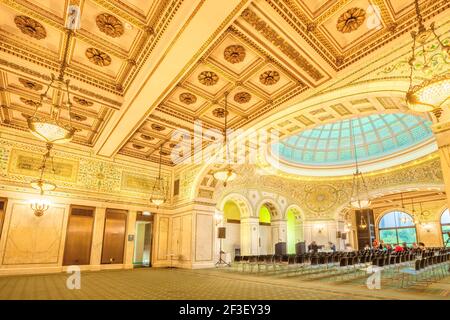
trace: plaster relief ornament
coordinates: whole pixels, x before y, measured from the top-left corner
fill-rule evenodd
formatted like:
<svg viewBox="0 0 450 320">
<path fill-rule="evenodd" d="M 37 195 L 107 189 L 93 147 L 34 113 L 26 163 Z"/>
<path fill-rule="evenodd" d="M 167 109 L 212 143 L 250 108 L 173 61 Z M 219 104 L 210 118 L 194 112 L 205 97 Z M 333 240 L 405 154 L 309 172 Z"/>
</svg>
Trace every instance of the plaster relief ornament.
<svg viewBox="0 0 450 320">
<path fill-rule="evenodd" d="M 39 102 L 34 100 L 28 99 L 21 97 L 20 100 L 25 104 L 34 108 L 39 105 Z"/>
<path fill-rule="evenodd" d="M 245 49 L 243 46 L 239 45 L 231 45 L 227 47 L 226 47 L 224 51 L 224 56 L 225 60 L 233 64 L 235 64 L 241 62 L 245 59 L 246 54 Z"/>
<path fill-rule="evenodd" d="M 151 136 L 145 134 L 141 134 L 140 136 L 143 140 L 150 141 L 154 140 L 155 138 Z"/>
<path fill-rule="evenodd" d="M 80 105 L 85 107 L 89 107 L 93 106 L 93 102 L 86 100 L 86 99 L 75 96 L 74 95 L 73 99 L 76 103 Z"/>
<path fill-rule="evenodd" d="M 164 131 L 166 128 L 164 126 L 157 124 L 152 124 L 151 127 L 153 130 L 158 131 Z"/>
<path fill-rule="evenodd" d="M 219 78 L 217 74 L 211 71 L 204 71 L 199 74 L 198 79 L 200 83 L 206 86 L 212 86 L 216 84 L 218 82 Z"/>
<path fill-rule="evenodd" d="M 46 31 L 42 24 L 41 24 L 35 20 L 29 17 L 21 15 L 14 17 L 14 21 L 16 25 L 21 31 L 23 33 L 29 36 L 38 40 L 44 39 L 47 36 Z"/>
<path fill-rule="evenodd" d="M 72 112 L 73 113 L 70 113 L 71 118 L 75 120 L 80 122 L 88 120 L 87 119 L 87 117 L 82 115 L 76 114 Z"/>
<path fill-rule="evenodd" d="M 90 60 L 89 61 L 99 66 L 107 66 L 111 64 L 111 57 L 107 54 L 106 53 L 94 48 L 88 48 L 85 53 L 86 57 Z"/>
<path fill-rule="evenodd" d="M 214 116 L 218 118 L 224 118 L 225 116 L 225 109 L 220 107 L 215 109 L 212 112 L 213 116 Z M 228 115 L 228 112 L 227 113 Z"/>
<path fill-rule="evenodd" d="M 30 89 L 35 91 L 39 91 L 43 89 L 43 87 L 42 85 L 27 79 L 21 78 L 19 78 L 19 81 L 25 88 Z"/>
<path fill-rule="evenodd" d="M 101 31 L 109 36 L 114 38 L 122 36 L 124 32 L 124 27 L 121 21 L 114 16 L 106 13 L 102 13 L 96 17 L 96 23 L 100 31 Z"/>
<path fill-rule="evenodd" d="M 240 93 L 236 93 L 234 97 L 234 101 L 241 104 L 248 103 L 251 99 L 251 95 L 249 93 L 245 92 L 238 92 Z"/>
<path fill-rule="evenodd" d="M 337 30 L 343 33 L 348 33 L 352 32 L 356 30 L 362 25 L 365 20 L 366 13 L 364 9 L 358 8 L 355 7 L 348 10 L 340 16 L 337 22 L 336 26 Z"/>
<path fill-rule="evenodd" d="M 276 71 L 270 71 L 270 70 L 265 72 L 260 75 L 259 79 L 261 83 L 268 86 L 276 84 L 280 79 L 280 76 L 278 72 Z"/>
<path fill-rule="evenodd" d="M 186 92 L 181 94 L 180 94 L 179 98 L 180 102 L 181 102 L 187 105 L 193 104 L 197 101 L 197 97 L 194 95 L 188 92 Z"/>
<path fill-rule="evenodd" d="M 145 148 L 146 147 L 136 144 L 132 144 L 133 148 L 139 150 L 141 150 Z"/>
<path fill-rule="evenodd" d="M 339 192 L 334 186 L 330 185 L 320 185 L 316 186 L 309 186 L 305 187 L 305 203 L 308 208 L 312 211 L 317 213 L 321 213 L 326 211 L 334 207 L 339 199 Z"/>
</svg>

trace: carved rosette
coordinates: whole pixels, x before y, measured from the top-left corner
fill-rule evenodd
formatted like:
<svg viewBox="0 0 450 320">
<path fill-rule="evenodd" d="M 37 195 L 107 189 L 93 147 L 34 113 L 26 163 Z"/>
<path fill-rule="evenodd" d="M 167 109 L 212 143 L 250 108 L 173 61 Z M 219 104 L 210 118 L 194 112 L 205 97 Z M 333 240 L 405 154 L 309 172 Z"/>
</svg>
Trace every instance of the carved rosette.
<svg viewBox="0 0 450 320">
<path fill-rule="evenodd" d="M 197 101 L 197 97 L 194 95 L 188 92 L 187 92 L 180 94 L 179 98 L 180 102 L 185 103 L 183 104 L 189 105 L 193 104 Z"/>
<path fill-rule="evenodd" d="M 29 36 L 38 40 L 44 39 L 47 35 L 44 26 L 35 20 L 27 16 L 19 15 L 14 18 L 14 21 L 16 25 L 21 31 L 23 33 Z"/>
<path fill-rule="evenodd" d="M 96 17 L 96 23 L 100 31 L 106 34 L 111 37 L 116 38 L 122 36 L 124 33 L 124 27 L 121 21 L 111 14 L 103 13 Z"/>
<path fill-rule="evenodd" d="M 154 140 L 155 138 L 151 136 L 145 134 L 141 134 L 140 136 L 143 140 L 150 141 Z"/>
<path fill-rule="evenodd" d="M 71 119 L 75 120 L 80 122 L 88 120 L 87 119 L 87 117 L 83 115 L 81 115 L 71 112 L 70 115 Z"/>
<path fill-rule="evenodd" d="M 206 86 L 212 86 L 216 84 L 218 82 L 219 78 L 217 74 L 211 71 L 204 71 L 199 74 L 198 79 L 200 83 Z"/>
<path fill-rule="evenodd" d="M 76 103 L 80 105 L 85 107 L 89 107 L 93 106 L 93 102 L 86 100 L 86 99 L 75 96 L 74 95 L 73 99 Z"/>
<path fill-rule="evenodd" d="M 212 112 L 213 116 L 219 118 L 224 118 L 225 116 L 225 109 L 220 107 L 215 109 Z M 227 116 L 229 114 L 228 110 L 227 112 Z"/>
<path fill-rule="evenodd" d="M 20 97 L 20 100 L 25 104 L 34 108 L 35 108 L 41 104 L 37 101 Z"/>
<path fill-rule="evenodd" d="M 233 64 L 235 64 L 241 62 L 245 59 L 246 54 L 245 49 L 243 46 L 239 45 L 231 45 L 227 47 L 226 47 L 224 51 L 224 56 L 225 60 Z"/>
<path fill-rule="evenodd" d="M 164 131 L 166 128 L 164 126 L 157 124 L 155 124 L 155 123 L 151 125 L 151 128 L 156 131 Z"/>
<path fill-rule="evenodd" d="M 336 26 L 337 30 L 343 33 L 349 33 L 354 31 L 358 29 L 363 23 L 365 19 L 366 13 L 364 9 L 358 8 L 355 7 L 348 10 L 339 17 Z"/>
<path fill-rule="evenodd" d="M 86 57 L 90 60 L 89 61 L 99 66 L 107 66 L 111 64 L 111 57 L 106 53 L 99 50 L 95 48 L 88 48 L 85 53 Z"/>
<path fill-rule="evenodd" d="M 259 78 L 261 83 L 268 86 L 276 84 L 280 79 L 280 75 L 277 71 L 273 71 L 269 70 L 261 74 Z"/>
<path fill-rule="evenodd" d="M 247 92 L 239 92 L 234 95 L 234 101 L 235 101 L 240 104 L 248 103 L 251 99 L 251 94 Z"/>
<path fill-rule="evenodd" d="M 141 150 L 145 148 L 144 146 L 137 144 L 132 144 L 132 147 L 137 150 Z"/>
<path fill-rule="evenodd" d="M 30 89 L 35 91 L 39 91 L 43 89 L 43 87 L 42 85 L 27 79 L 21 78 L 19 78 L 19 81 L 25 88 Z"/>
</svg>

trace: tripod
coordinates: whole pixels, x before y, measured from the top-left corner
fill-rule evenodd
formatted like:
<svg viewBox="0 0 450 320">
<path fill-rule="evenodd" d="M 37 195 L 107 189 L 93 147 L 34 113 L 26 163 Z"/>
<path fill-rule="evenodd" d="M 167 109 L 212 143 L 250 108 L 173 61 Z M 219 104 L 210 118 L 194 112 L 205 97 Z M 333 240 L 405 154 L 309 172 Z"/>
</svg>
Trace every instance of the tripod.
<svg viewBox="0 0 450 320">
<path fill-rule="evenodd" d="M 222 249 L 222 240 L 220 237 L 220 243 L 219 256 L 219 260 L 215 263 L 215 267 L 217 268 L 221 266 L 221 265 L 225 265 L 229 267 L 231 267 L 231 264 L 226 262 L 226 261 L 222 259 L 222 255 L 225 253 Z"/>
</svg>

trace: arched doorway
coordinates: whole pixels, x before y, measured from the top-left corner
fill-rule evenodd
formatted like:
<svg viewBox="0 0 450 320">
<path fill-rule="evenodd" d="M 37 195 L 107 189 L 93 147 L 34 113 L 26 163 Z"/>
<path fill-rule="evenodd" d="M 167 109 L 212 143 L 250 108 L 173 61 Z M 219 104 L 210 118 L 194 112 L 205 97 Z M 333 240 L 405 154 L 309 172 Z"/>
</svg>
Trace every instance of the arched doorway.
<svg viewBox="0 0 450 320">
<path fill-rule="evenodd" d="M 222 241 L 223 251 L 230 254 L 232 258 L 235 256 L 236 252 L 240 250 L 240 226 L 241 214 L 239 206 L 232 200 L 229 200 L 225 202 L 223 210 L 224 218 L 224 226 L 226 229 L 226 237 Z"/>
<path fill-rule="evenodd" d="M 444 210 L 441 216 L 441 220 L 440 220 L 444 246 L 449 247 L 450 247 L 450 242 L 449 238 L 450 230 L 450 210 L 447 208 L 448 209 Z"/>
<path fill-rule="evenodd" d="M 262 205 L 259 211 L 259 254 L 262 255 L 269 254 L 273 253 L 272 243 L 271 220 L 271 212 L 269 208 L 271 206 L 267 203 Z"/>
</svg>

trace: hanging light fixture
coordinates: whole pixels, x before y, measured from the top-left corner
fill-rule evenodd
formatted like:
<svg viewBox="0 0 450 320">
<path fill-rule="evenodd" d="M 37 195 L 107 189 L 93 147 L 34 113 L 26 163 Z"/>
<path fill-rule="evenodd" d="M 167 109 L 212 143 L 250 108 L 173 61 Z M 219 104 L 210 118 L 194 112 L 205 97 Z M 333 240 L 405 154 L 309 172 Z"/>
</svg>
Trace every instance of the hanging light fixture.
<svg viewBox="0 0 450 320">
<path fill-rule="evenodd" d="M 418 224 L 420 223 L 420 220 L 417 214 L 416 215 L 416 211 L 414 205 L 414 200 L 412 197 L 411 201 L 412 207 L 412 211 L 411 211 L 413 219 L 413 223 L 417 225 Z"/>
<path fill-rule="evenodd" d="M 400 219 L 400 222 L 405 225 L 408 220 L 407 216 L 403 214 Z M 403 212 L 405 210 L 403 197 L 403 193 L 399 194 L 401 195 L 401 202 Z"/>
<path fill-rule="evenodd" d="M 426 76 L 432 73 L 432 65 L 434 53 L 428 52 L 425 48 L 425 44 L 430 41 L 437 41 L 439 48 L 443 55 L 443 63 L 449 64 L 450 58 L 450 45 L 445 45 L 436 33 L 435 29 L 434 22 L 427 29 L 423 23 L 423 18 L 420 12 L 418 0 L 415 0 L 415 9 L 419 26 L 417 31 L 410 32 L 413 39 L 412 55 L 408 62 L 410 66 L 410 85 L 406 97 L 406 101 L 410 109 L 414 111 L 423 112 L 433 111 L 438 119 L 442 111 L 442 107 L 449 100 L 450 94 L 450 73 L 446 73 L 442 75 L 434 75 L 428 79 L 421 78 L 421 83 L 417 85 L 413 85 L 414 72 L 417 68 L 417 59 L 420 55 L 416 54 L 416 46 L 422 48 L 422 55 L 421 59 L 423 64 L 421 68 L 422 73 Z"/>
<path fill-rule="evenodd" d="M 350 119 L 350 125 L 351 135 L 353 142 L 353 146 L 355 158 L 355 173 L 353 174 L 352 189 L 351 197 L 350 202 L 351 206 L 357 209 L 364 209 L 369 207 L 371 203 L 368 194 L 368 189 L 363 176 L 362 172 L 359 171 L 358 159 L 357 154 L 355 137 L 353 127 L 353 121 L 354 120 Z"/>
<path fill-rule="evenodd" d="M 227 123 L 228 115 L 227 102 L 228 92 L 225 92 L 225 98 L 224 131 L 225 158 L 226 165 L 223 169 L 218 170 L 213 174 L 214 178 L 218 180 L 223 182 L 224 187 L 226 187 L 228 182 L 232 181 L 237 177 L 236 173 L 229 162 L 230 158 L 230 153 L 227 136 L 227 129 L 228 121 Z"/>
<path fill-rule="evenodd" d="M 361 217 L 359 227 L 360 229 L 365 230 L 367 227 L 367 223 L 363 215 L 361 215 Z"/>
<path fill-rule="evenodd" d="M 79 19 L 79 15 L 74 14 L 73 10 L 77 8 L 73 8 L 69 12 L 69 16 L 66 31 L 67 37 L 64 48 L 62 61 L 60 67 L 59 74 L 57 77 L 52 73 L 51 80 L 46 89 L 40 96 L 40 100 L 36 104 L 34 114 L 27 119 L 28 127 L 31 133 L 38 138 L 50 144 L 61 144 L 70 142 L 77 130 L 72 125 L 71 119 L 72 115 L 71 109 L 72 105 L 69 94 L 69 80 L 64 80 L 65 71 L 67 65 L 68 54 L 71 37 L 73 36 L 76 28 L 79 28 L 79 23 L 70 20 L 72 15 L 75 19 Z M 52 105 L 49 116 L 38 115 L 38 110 L 45 104 Z M 68 109 L 68 121 L 61 120 L 60 116 L 63 109 Z M 53 89 L 52 96 L 48 96 L 50 89 Z"/>
<path fill-rule="evenodd" d="M 47 146 L 47 151 L 43 157 L 42 163 L 39 169 L 40 170 L 40 174 L 38 179 L 31 181 L 30 185 L 34 189 L 38 190 L 41 198 L 34 199 L 30 201 L 30 206 L 36 216 L 41 217 L 50 207 L 50 202 L 46 199 L 44 197 L 45 192 L 52 191 L 56 189 L 56 185 L 50 181 L 44 180 L 44 174 L 47 167 L 47 163 L 50 158 L 52 162 L 52 170 L 54 173 L 53 163 L 53 159 L 49 156 L 52 148 L 52 144 L 48 143 Z"/>
<path fill-rule="evenodd" d="M 160 154 L 159 159 L 159 169 L 158 176 L 155 181 L 150 199 L 151 203 L 153 203 L 158 208 L 164 203 L 165 203 L 167 199 L 166 194 L 166 189 L 165 185 L 164 180 L 161 175 L 162 163 L 162 155 L 163 151 L 162 148 L 163 144 L 161 144 L 159 154 Z"/>
</svg>

